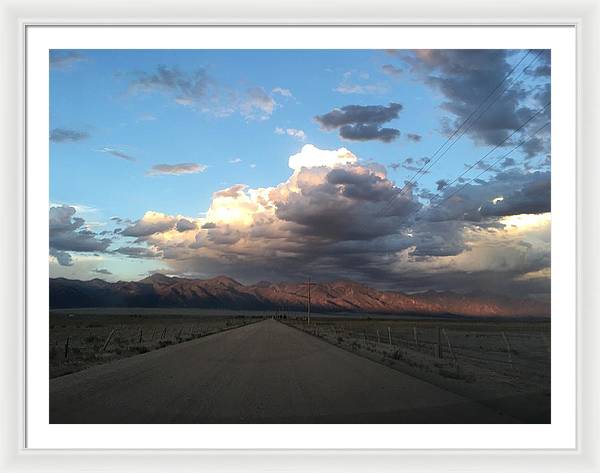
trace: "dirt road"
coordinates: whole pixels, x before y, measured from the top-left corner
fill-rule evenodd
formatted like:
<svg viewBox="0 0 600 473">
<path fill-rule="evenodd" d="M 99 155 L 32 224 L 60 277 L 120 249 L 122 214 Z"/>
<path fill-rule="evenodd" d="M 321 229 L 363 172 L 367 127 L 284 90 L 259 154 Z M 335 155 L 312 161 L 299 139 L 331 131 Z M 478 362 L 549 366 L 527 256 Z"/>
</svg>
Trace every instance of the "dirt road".
<svg viewBox="0 0 600 473">
<path fill-rule="evenodd" d="M 514 420 L 477 403 L 334 346 L 324 341 L 272 320 L 262 322 L 121 360 L 50 380 L 50 423 L 510 423 Z"/>
</svg>

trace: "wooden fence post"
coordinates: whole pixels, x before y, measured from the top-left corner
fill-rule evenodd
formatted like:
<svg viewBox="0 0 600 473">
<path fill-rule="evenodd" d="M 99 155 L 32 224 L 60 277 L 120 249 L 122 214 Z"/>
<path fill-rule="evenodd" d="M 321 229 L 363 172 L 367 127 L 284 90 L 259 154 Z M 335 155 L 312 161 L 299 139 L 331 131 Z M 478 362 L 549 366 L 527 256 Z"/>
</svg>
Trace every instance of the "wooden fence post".
<svg viewBox="0 0 600 473">
<path fill-rule="evenodd" d="M 379 329 L 377 329 L 377 339 L 378 343 L 381 343 L 380 334 Z"/>
<path fill-rule="evenodd" d="M 143 331 L 141 327 L 140 326 L 139 331 L 138 343 L 142 343 L 143 339 Z"/>
<path fill-rule="evenodd" d="M 502 338 L 503 338 L 506 345 L 508 357 L 508 360 L 512 368 L 514 367 L 513 364 L 512 358 L 511 347 L 510 343 L 504 331 L 501 332 Z"/>
<path fill-rule="evenodd" d="M 457 364 L 457 360 L 452 348 L 452 346 L 449 338 L 445 329 L 442 329 L 443 334 L 447 341 L 448 346 L 450 354 L 453 359 L 453 361 L 455 365 Z"/>
<path fill-rule="evenodd" d="M 437 358 L 442 359 L 443 357 L 441 339 L 441 329 L 438 325 L 437 330 L 437 347 L 436 345 Z"/>
<path fill-rule="evenodd" d="M 113 335 L 117 329 L 113 329 L 109 334 L 103 346 L 102 351 L 104 352 L 109 344 L 111 340 Z"/>
<path fill-rule="evenodd" d="M 417 326 L 413 327 L 413 333 L 415 344 L 418 348 L 419 344 L 418 341 Z"/>
<path fill-rule="evenodd" d="M 67 336 L 66 342 L 65 343 L 65 347 L 64 356 L 65 360 L 68 360 L 69 344 L 70 340 L 70 336 Z"/>
<path fill-rule="evenodd" d="M 389 326 L 387 327 L 388 333 L 388 344 L 391 345 L 392 345 L 392 343 L 391 330 Z"/>
</svg>

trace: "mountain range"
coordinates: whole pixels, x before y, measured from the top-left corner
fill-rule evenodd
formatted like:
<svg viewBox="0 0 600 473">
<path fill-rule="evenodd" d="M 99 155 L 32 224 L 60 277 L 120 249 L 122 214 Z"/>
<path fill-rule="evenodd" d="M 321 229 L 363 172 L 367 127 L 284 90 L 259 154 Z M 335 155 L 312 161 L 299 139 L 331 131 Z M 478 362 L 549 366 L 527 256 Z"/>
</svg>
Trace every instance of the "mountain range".
<svg viewBox="0 0 600 473">
<path fill-rule="evenodd" d="M 278 310 L 305 311 L 307 307 L 307 283 L 273 283 L 264 281 L 253 285 L 244 285 L 226 276 L 221 276 L 206 280 L 169 277 L 159 273 L 138 281 L 121 281 L 112 283 L 99 279 L 84 281 L 61 278 L 50 279 L 50 308 L 117 307 L 172 308 L 205 308 L 239 310 Z M 467 295 L 450 292 L 431 291 L 415 294 L 410 294 L 394 291 L 382 291 L 355 282 L 344 280 L 311 284 L 311 309 L 315 312 L 353 312 L 387 314 L 453 315 L 489 317 L 542 317 L 550 315 L 550 304 L 530 299 L 515 299 L 493 295 L 475 294 Z"/>
</svg>

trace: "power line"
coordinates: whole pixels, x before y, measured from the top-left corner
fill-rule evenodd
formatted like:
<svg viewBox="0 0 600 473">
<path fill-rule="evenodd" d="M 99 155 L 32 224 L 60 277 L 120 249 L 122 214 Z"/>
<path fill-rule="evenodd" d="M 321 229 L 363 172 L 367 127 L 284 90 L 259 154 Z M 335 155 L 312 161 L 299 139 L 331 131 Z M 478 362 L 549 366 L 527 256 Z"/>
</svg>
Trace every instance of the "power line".
<svg viewBox="0 0 600 473">
<path fill-rule="evenodd" d="M 527 52 L 505 76 L 500 82 L 469 115 L 443 144 L 439 146 L 429 159 L 427 159 L 419 169 L 402 188 L 399 193 L 395 194 L 387 203 L 385 207 L 378 213 L 378 216 L 387 211 L 394 200 L 413 184 L 418 183 L 418 176 L 422 173 L 423 175 L 436 164 L 473 125 L 488 111 L 499 99 L 518 79 L 539 57 L 542 51 L 539 51 L 526 67 L 524 67 L 518 75 L 512 79 L 508 86 L 490 102 L 486 108 L 479 114 L 443 152 L 434 161 L 433 159 L 454 137 L 462 128 L 495 93 L 527 57 L 532 51 L 527 49 Z"/>
<path fill-rule="evenodd" d="M 516 145 L 509 151 L 507 153 L 500 156 L 495 160 L 493 161 L 491 165 L 484 169 L 482 172 L 466 181 L 461 187 L 454 191 L 443 199 L 435 204 L 436 205 L 428 209 L 433 209 L 437 208 L 464 189 L 470 182 L 477 179 L 492 168 L 503 159 L 507 158 L 507 157 L 524 144 L 536 138 L 536 136 L 540 131 L 549 126 L 551 122 L 547 122 L 547 123 L 534 132 L 528 139 L 522 141 Z M 436 195 L 440 195 L 439 193 Z"/>
<path fill-rule="evenodd" d="M 435 165 L 458 140 L 468 131 L 469 131 L 476 122 L 478 120 L 494 105 L 495 105 L 503 94 L 509 90 L 512 86 L 521 76 L 525 71 L 535 63 L 541 54 L 541 49 L 536 55 L 529 63 L 526 67 L 522 69 L 520 73 L 515 77 L 511 79 L 510 83 L 498 96 L 494 98 L 482 112 L 470 123 L 468 127 L 464 129 L 461 133 L 444 151 L 444 152 L 428 165 L 424 172 L 425 173 Z"/>
<path fill-rule="evenodd" d="M 458 176 L 453 180 L 444 187 L 449 187 L 457 181 L 472 169 L 487 158 L 491 154 L 504 144 L 513 136 L 517 133 L 538 116 L 546 110 L 550 104 L 549 101 L 545 106 L 540 109 L 527 120 L 500 143 L 493 148 L 489 151 L 481 158 L 470 166 Z"/>
</svg>

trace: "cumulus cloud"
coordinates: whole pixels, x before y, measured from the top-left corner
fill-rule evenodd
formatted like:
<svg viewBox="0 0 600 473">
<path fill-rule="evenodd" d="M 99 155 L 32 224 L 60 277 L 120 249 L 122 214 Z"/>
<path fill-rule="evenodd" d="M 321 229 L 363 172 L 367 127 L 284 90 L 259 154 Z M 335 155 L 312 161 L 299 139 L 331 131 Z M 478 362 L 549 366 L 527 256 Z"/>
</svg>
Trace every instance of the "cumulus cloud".
<svg viewBox="0 0 600 473">
<path fill-rule="evenodd" d="M 160 164 L 154 165 L 148 173 L 148 175 L 173 175 L 192 174 L 204 172 L 208 167 L 205 165 L 194 163 L 180 163 L 178 164 Z"/>
<path fill-rule="evenodd" d="M 176 228 L 177 232 L 184 232 L 197 229 L 197 225 L 196 223 L 185 218 L 182 218 L 177 221 Z"/>
<path fill-rule="evenodd" d="M 89 138 L 90 136 L 88 132 L 62 128 L 54 128 L 50 133 L 50 141 L 57 143 L 69 143 L 82 141 Z"/>
<path fill-rule="evenodd" d="M 163 232 L 173 229 L 176 225 L 177 219 L 176 217 L 172 217 L 159 212 L 147 211 L 144 216 L 133 224 L 124 229 L 121 233 L 123 236 L 138 237 L 144 237 L 154 234 L 152 233 Z"/>
<path fill-rule="evenodd" d="M 136 158 L 124 152 L 114 148 L 108 147 L 104 147 L 98 150 L 98 151 L 103 153 L 107 153 L 119 158 L 130 161 L 134 161 L 137 159 Z"/>
<path fill-rule="evenodd" d="M 60 265 L 69 266 L 73 264 L 70 252 L 102 252 L 106 251 L 112 240 L 108 238 L 98 238 L 98 234 L 91 231 L 86 228 L 84 219 L 80 217 L 75 217 L 76 209 L 70 205 L 52 206 L 49 211 L 49 240 L 50 256 L 54 257 Z"/>
<path fill-rule="evenodd" d="M 381 125 L 399 117 L 399 113 L 403 108 L 402 104 L 395 103 L 391 103 L 387 106 L 377 105 L 366 106 L 356 105 L 350 105 L 335 109 L 323 115 L 316 116 L 315 119 L 322 129 L 328 131 L 338 130 L 341 137 L 349 140 L 360 141 L 377 140 L 388 143 L 396 139 L 400 134 L 399 130 L 392 128 L 382 128 Z"/>
</svg>

